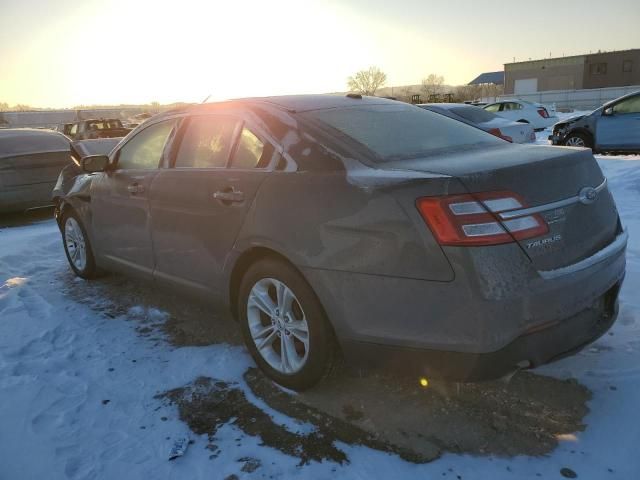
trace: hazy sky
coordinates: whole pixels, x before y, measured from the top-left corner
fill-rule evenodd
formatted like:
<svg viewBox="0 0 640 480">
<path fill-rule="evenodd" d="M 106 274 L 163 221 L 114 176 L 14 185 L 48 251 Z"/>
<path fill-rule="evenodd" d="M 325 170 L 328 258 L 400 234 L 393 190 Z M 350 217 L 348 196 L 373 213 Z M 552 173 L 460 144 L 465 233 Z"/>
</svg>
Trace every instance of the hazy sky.
<svg viewBox="0 0 640 480">
<path fill-rule="evenodd" d="M 577 1 L 537 0 L 532 1 L 462 0 L 435 1 L 421 0 L 267 0 L 221 1 L 171 0 L 0 0 L 0 101 L 47 107 L 65 107 L 81 104 L 104 104 L 188 101 L 200 101 L 210 93 L 215 100 L 243 96 L 294 93 L 315 93 L 346 90 L 346 78 L 357 70 L 376 64 L 388 74 L 388 85 L 416 84 L 431 72 L 443 75 L 447 84 L 465 84 L 482 72 L 502 69 L 503 62 L 589 52 L 640 47 L 640 0 Z"/>
</svg>

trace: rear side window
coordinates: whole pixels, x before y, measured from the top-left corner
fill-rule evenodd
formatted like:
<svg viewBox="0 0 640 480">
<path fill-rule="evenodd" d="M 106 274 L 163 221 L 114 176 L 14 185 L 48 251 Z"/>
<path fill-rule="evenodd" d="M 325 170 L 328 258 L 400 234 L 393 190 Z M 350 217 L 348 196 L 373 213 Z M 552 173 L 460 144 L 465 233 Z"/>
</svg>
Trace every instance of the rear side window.
<svg viewBox="0 0 640 480">
<path fill-rule="evenodd" d="M 503 104 L 504 105 L 503 110 L 505 111 L 514 110 L 518 110 L 523 109 L 523 106 L 520 104 L 512 102 L 508 102 Z"/>
<path fill-rule="evenodd" d="M 274 148 L 268 143 L 261 141 L 250 129 L 244 127 L 239 137 L 238 144 L 232 162 L 232 167 L 245 169 L 262 168 L 267 167 L 274 153 Z"/>
<path fill-rule="evenodd" d="M 208 115 L 206 116 L 197 116 L 190 119 L 180 145 L 175 162 L 175 168 L 220 168 L 226 166 L 232 146 L 233 134 L 238 122 L 233 118 L 221 116 Z"/>
<path fill-rule="evenodd" d="M 167 120 L 150 126 L 139 132 L 119 150 L 117 167 L 120 169 L 153 169 L 158 168 L 163 152 L 166 141 L 175 124 L 176 120 Z"/>
<path fill-rule="evenodd" d="M 307 112 L 304 116 L 317 120 L 352 138 L 372 151 L 383 161 L 423 157 L 441 149 L 453 148 L 483 144 L 502 144 L 501 140 L 481 130 L 445 116 L 414 106 L 399 104 L 392 105 L 379 105 L 321 110 Z"/>
<path fill-rule="evenodd" d="M 480 108 L 470 106 L 472 107 L 455 107 L 450 109 L 451 113 L 453 113 L 465 119 L 474 123 L 480 123 L 489 122 L 497 117 L 495 115 Z"/>
</svg>

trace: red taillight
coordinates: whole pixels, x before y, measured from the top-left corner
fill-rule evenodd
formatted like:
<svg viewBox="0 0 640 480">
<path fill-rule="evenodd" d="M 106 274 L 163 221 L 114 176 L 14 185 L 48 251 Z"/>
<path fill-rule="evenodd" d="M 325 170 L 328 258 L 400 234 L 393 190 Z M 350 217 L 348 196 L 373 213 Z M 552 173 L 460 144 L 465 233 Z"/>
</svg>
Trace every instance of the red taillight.
<svg viewBox="0 0 640 480">
<path fill-rule="evenodd" d="M 488 133 L 490 133 L 493 135 L 503 139 L 509 142 L 513 142 L 512 138 L 508 136 L 502 134 L 502 133 L 499 128 L 493 128 L 488 131 Z"/>
<path fill-rule="evenodd" d="M 438 197 L 422 197 L 417 200 L 416 205 L 424 220 L 430 228 L 439 244 L 444 245 L 496 245 L 539 236 L 548 232 L 548 226 L 542 217 L 538 214 L 525 216 L 503 221 L 499 221 L 496 214 L 525 207 L 525 203 L 516 195 L 510 192 L 487 192 L 470 195 L 454 195 Z"/>
<path fill-rule="evenodd" d="M 549 118 L 549 115 L 546 109 L 544 108 L 538 108 L 537 111 L 540 116 L 544 118 Z"/>
</svg>

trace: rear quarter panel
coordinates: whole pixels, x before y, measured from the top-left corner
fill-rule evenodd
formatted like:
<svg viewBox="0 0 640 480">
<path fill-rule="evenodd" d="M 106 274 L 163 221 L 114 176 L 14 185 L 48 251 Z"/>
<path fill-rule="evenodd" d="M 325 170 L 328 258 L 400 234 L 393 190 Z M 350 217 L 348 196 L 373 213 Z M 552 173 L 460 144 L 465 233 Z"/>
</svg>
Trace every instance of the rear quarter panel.
<svg viewBox="0 0 640 480">
<path fill-rule="evenodd" d="M 453 273 L 447 260 L 426 226 L 419 217 L 412 197 L 408 210 L 398 198 L 398 189 L 406 189 L 407 178 L 391 180 L 380 176 L 378 185 L 372 185 L 370 177 L 358 184 L 358 180 L 349 179 L 344 172 L 273 172 L 263 183 L 236 243 L 236 249 L 243 250 L 257 246 L 268 247 L 284 255 L 298 267 L 325 269 L 359 273 L 447 281 L 453 280 Z"/>
</svg>

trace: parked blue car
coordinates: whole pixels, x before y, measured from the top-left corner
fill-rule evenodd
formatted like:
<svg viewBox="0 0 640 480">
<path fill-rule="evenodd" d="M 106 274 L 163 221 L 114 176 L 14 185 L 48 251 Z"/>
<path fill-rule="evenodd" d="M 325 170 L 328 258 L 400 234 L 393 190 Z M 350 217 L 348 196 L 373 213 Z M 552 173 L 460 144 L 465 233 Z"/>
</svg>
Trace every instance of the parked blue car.
<svg viewBox="0 0 640 480">
<path fill-rule="evenodd" d="M 555 124 L 553 128 L 553 133 L 549 138 L 553 145 L 575 146 L 592 148 L 595 152 L 640 152 L 640 92 L 635 92 L 621 97 L 605 104 L 591 113 L 586 115 L 573 117 Z"/>
</svg>

